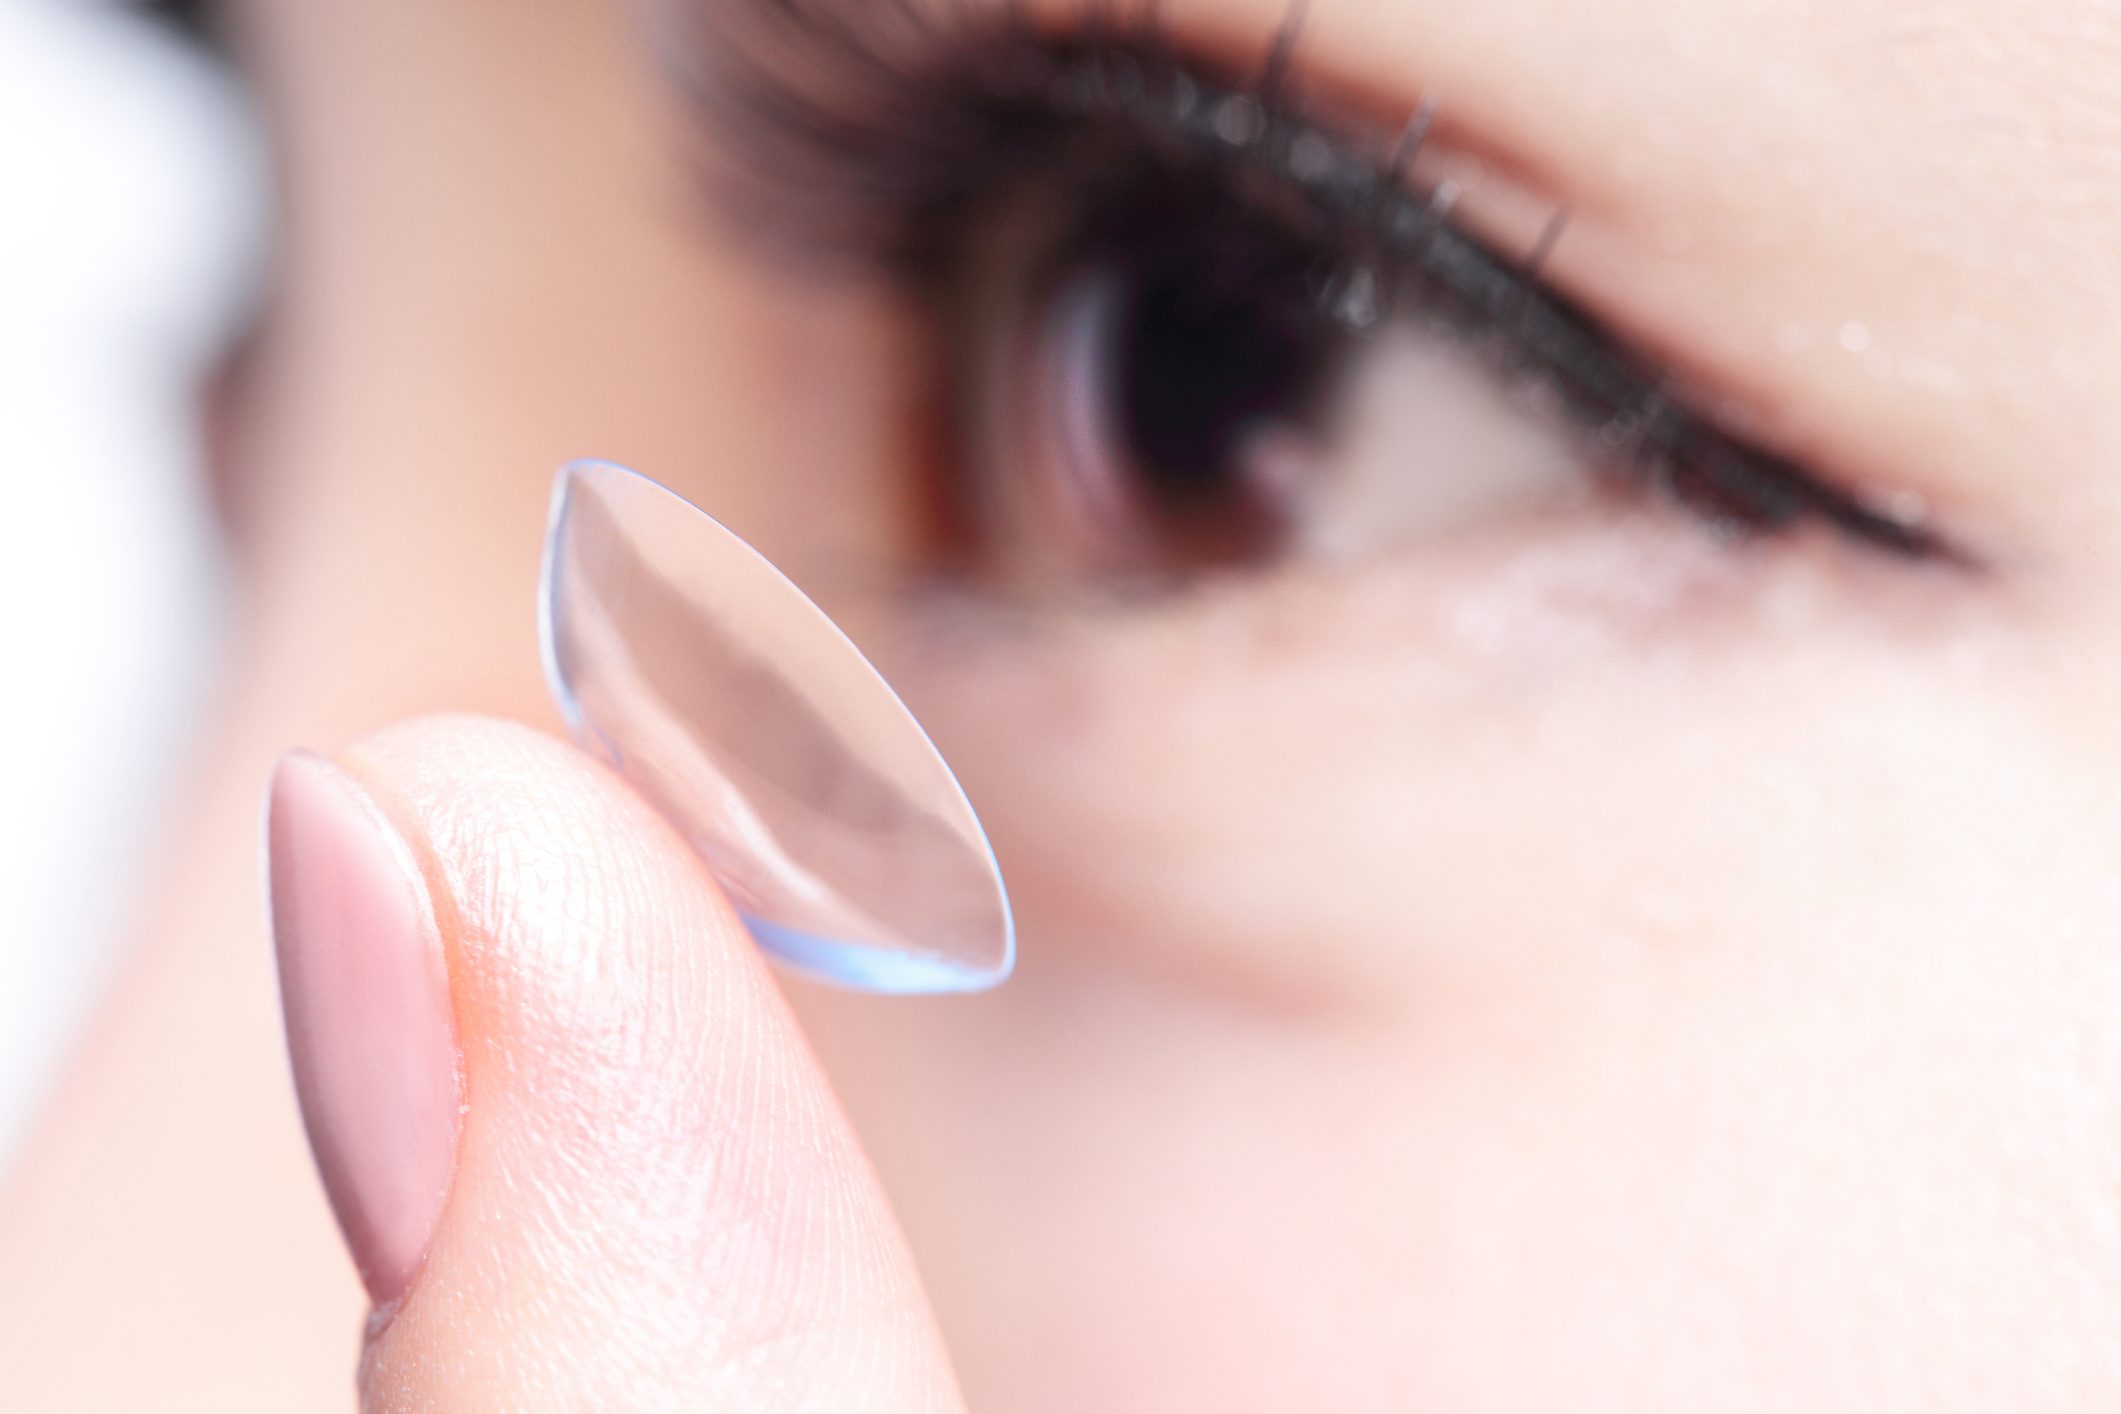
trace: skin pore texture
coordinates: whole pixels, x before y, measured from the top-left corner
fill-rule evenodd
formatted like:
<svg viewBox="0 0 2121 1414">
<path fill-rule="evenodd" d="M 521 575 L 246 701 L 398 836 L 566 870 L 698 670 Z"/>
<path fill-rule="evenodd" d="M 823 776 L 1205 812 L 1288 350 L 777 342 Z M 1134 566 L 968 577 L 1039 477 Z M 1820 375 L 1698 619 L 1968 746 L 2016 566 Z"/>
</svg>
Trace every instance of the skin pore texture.
<svg viewBox="0 0 2121 1414">
<path fill-rule="evenodd" d="M 256 881 L 256 800 L 281 749 L 339 744 L 426 711 L 478 711 L 550 728 L 529 613 L 550 468 L 589 453 L 652 471 L 758 543 L 873 650 L 981 804 L 1024 927 L 1018 978 L 979 1002 L 892 1002 L 786 986 L 887 1197 L 971 1409 L 2100 1411 L 2121 1395 L 2121 399 L 2121 11 L 2076 0 L 1792 2 L 1316 0 L 1302 39 L 1305 80 L 1387 113 L 1437 94 L 1458 148 L 1572 217 L 1550 274 L 1843 483 L 1922 498 L 1982 562 L 1971 572 L 1881 562 L 1821 534 L 1733 549 L 1673 515 L 1502 517 L 1377 563 L 1280 570 L 1141 607 L 1011 616 L 916 603 L 843 569 L 907 556 L 897 315 L 877 293 L 768 271 L 696 216 L 681 112 L 618 4 L 487 0 L 250 3 L 233 28 L 281 140 L 287 215 L 279 279 L 243 393 L 236 528 L 248 589 L 236 672 L 125 977 L 0 1210 L 0 1404 L 19 1409 L 279 1410 L 345 1407 L 365 1302 L 317 1188 L 289 1086 Z M 487 1293 L 593 1382 L 493 1389 L 507 1360 L 410 1304 L 370 1357 L 373 1407 L 512 1408 L 715 1406 L 640 1331 L 703 1339 L 682 1263 L 606 1301 L 597 1246 L 511 1273 L 444 1227 L 436 1291 Z M 655 824 L 518 739 L 462 727 L 400 730 L 353 749 L 362 773 L 445 862 L 538 833 L 545 771 L 639 849 L 641 890 L 703 910 Z M 488 900 L 497 947 L 451 960 L 472 1086 L 504 1118 L 536 1100 L 479 1079 L 557 1057 L 512 1010 L 545 955 L 511 952 L 508 899 Z M 552 1147 L 595 1152 L 592 1118 L 628 1103 L 683 1119 L 627 1129 L 649 1170 L 732 1114 L 657 1072 L 636 1087 L 554 1086 Z M 628 1251 L 689 1250 L 687 1194 L 586 1160 L 567 1172 Z M 1170 0 L 1172 31 L 1231 52 L 1262 53 L 1285 11 L 1276 0 Z M 685 997 L 746 1037 L 787 1032 L 772 992 L 736 962 Z M 460 1212 L 510 1228 L 506 1169 L 468 1128 Z M 855 1203 L 862 1271 L 900 1271 L 890 1221 Z M 805 1069 L 789 1091 L 859 1185 Z M 1543 203 L 1479 197 L 1468 209 L 1502 231 Z"/>
</svg>

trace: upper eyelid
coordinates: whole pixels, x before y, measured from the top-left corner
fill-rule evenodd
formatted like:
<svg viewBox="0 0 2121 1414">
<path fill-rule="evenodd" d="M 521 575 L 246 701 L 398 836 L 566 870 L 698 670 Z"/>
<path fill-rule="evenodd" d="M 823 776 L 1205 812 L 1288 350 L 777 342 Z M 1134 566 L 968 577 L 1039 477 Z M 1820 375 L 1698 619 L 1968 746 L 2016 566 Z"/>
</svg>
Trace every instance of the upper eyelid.
<svg viewBox="0 0 2121 1414">
<path fill-rule="evenodd" d="M 948 65 L 978 67 L 982 49 L 991 56 L 1030 43 L 1166 47 L 1225 86 L 1275 100 L 1284 97 L 1335 131 L 1399 136 L 1411 118 L 1423 127 L 1422 155 L 1478 170 L 1472 189 L 1482 207 L 1543 205 L 1526 236 L 1559 204 L 1575 215 L 1607 216 L 1591 191 L 1571 191 L 1565 202 L 1550 194 L 1560 189 L 1523 156 L 1483 140 L 1481 133 L 1456 122 L 1453 107 L 1421 94 L 1387 93 L 1320 62 L 1310 41 L 1308 0 L 1289 0 L 1281 25 L 1264 37 L 1213 12 L 1184 14 L 1158 0 L 1071 0 L 1064 5 L 1020 0 L 662 0 L 661 14 L 680 23 L 666 35 L 665 59 L 728 146 L 741 146 L 760 134 L 762 109 L 803 122 L 826 116 L 797 80 L 817 78 L 865 87 L 876 98 L 879 78 L 898 70 L 901 77 Z"/>
<path fill-rule="evenodd" d="M 766 107 L 786 128 L 766 135 L 784 142 L 792 133 L 822 149 L 849 136 L 830 131 L 835 118 L 858 130 L 847 114 L 801 107 L 821 97 L 790 84 L 789 58 L 846 82 L 873 102 L 893 65 L 1013 63 L 1009 46 L 1028 42 L 1095 55 L 1109 50 L 1117 63 L 1136 45 L 1162 44 L 1169 32 L 1144 30 L 1137 24 L 1112 25 L 1110 6 L 1084 5 L 1068 24 L 1021 27 L 1006 15 L 968 19 L 963 6 L 906 0 L 859 11 L 839 0 L 735 0 L 732 13 L 776 27 L 778 64 L 746 66 L 743 25 L 720 34 L 721 74 L 752 101 L 721 105 L 725 132 L 740 147 L 758 133 L 758 110 Z M 1732 468 L 1742 488 L 1780 487 L 1797 512 L 1821 517 L 1877 545 L 1954 565 L 1974 562 L 1927 517 L 1907 518 L 1816 476 L 1801 466 L 1747 443 L 1687 408 L 1691 398 L 1679 379 L 1659 380 L 1642 401 L 1674 411 L 1693 449 L 1710 437 L 1717 466 Z M 1637 369 L 1662 365 L 1574 300 L 1519 280 L 1524 316 L 1574 348 L 1579 373 L 1589 366 L 1583 353 L 1612 354 Z M 1500 284 L 1517 280 L 1523 255 L 1512 260 L 1446 222 L 1429 234 L 1446 272 L 1468 281 L 1492 315 Z M 1305 98 L 1285 103 L 1293 126 L 1339 139 L 1375 122 L 1361 116 L 1377 102 L 1317 104 L 1310 98 L 1324 80 L 1305 54 L 1292 62 L 1288 88 L 1301 88 Z M 1250 87 L 1268 53 L 1255 49 L 1249 65 L 1232 56 L 1234 45 L 1216 43 L 1205 61 L 1192 51 L 1193 35 L 1182 42 L 1186 71 L 1204 73 L 1228 94 L 1260 95 Z M 872 196 L 891 196 L 891 138 L 861 132 L 851 140 L 868 144 L 867 161 L 844 161 L 838 176 L 850 176 Z M 1404 222 L 1436 194 L 1405 181 L 1389 187 L 1395 206 L 1383 223 Z M 772 176 L 784 196 L 800 186 L 802 200 L 815 200 L 828 183 L 790 181 L 790 164 L 775 159 Z M 1431 140 L 1468 150 L 1462 136 L 1441 122 Z M 908 148 L 952 139 L 928 130 L 905 135 Z M 1614 416 L 1635 418 L 1638 408 L 1621 404 Z M 813 46 L 806 56 L 790 38 Z M 798 121 L 787 122 L 792 101 Z"/>
<path fill-rule="evenodd" d="M 1381 162 L 1345 148 L 1336 153 L 1355 181 L 1374 180 L 1375 194 L 1359 186 L 1344 196 L 1356 219 L 1374 220 L 1386 240 L 1396 234 L 1425 247 L 1419 277 L 1452 284 L 1451 294 L 1473 308 L 1474 318 L 1518 323 L 1517 336 L 1531 342 L 1533 324 L 1543 325 L 1549 353 L 1581 378 L 1640 383 L 1651 360 L 1602 329 L 1598 320 L 1573 302 L 1546 289 L 1537 278 L 1569 213 L 1558 210 L 1520 257 L 1503 256 L 1459 230 L 1450 218 L 1445 188 L 1409 183 L 1402 149 Z M 1970 557 L 1923 522 L 1900 519 L 1815 478 L 1793 463 L 1729 438 L 1730 450 L 1744 460 L 1732 472 L 1760 481 L 1787 479 L 1788 493 L 1808 510 L 1885 548 L 1953 564 L 1971 564 Z M 1618 394 L 1619 417 L 1654 428 L 1660 421 L 1676 430 L 1675 445 L 1651 450 L 1677 456 L 1677 439 L 1727 436 L 1687 409 L 1685 395 L 1676 379 L 1645 384 L 1634 402 Z M 1425 146 L 1435 114 L 1433 105 L 1424 101 L 1408 124 L 1414 141 Z M 1324 133 L 1294 110 L 1288 120 L 1306 138 Z M 1555 353 L 1556 342 L 1574 345 L 1572 352 Z M 1214 117 L 1203 114 L 1202 124 L 1213 132 Z M 1262 146 L 1274 140 L 1270 132 L 1256 139 Z M 1410 146 L 1405 131 L 1396 147 Z"/>
</svg>

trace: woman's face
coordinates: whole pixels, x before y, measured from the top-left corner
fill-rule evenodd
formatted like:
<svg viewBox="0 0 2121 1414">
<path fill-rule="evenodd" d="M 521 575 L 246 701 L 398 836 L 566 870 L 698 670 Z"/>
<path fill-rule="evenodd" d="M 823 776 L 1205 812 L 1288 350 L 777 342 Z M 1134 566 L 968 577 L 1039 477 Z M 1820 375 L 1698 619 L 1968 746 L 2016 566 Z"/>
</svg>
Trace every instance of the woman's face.
<svg viewBox="0 0 2121 1414">
<path fill-rule="evenodd" d="M 534 522 L 548 466 L 578 452 L 633 460 L 753 536 L 851 628 L 927 722 L 990 826 L 1023 930 L 1016 980 L 979 1001 L 890 1002 L 803 990 L 798 1000 L 899 1208 L 975 1408 L 999 1410 L 2097 1409 L 2121 1393 L 2121 144 L 2121 10 L 2077 0 L 1788 3 L 1316 0 L 1277 79 L 1284 0 L 1178 0 L 1110 51 L 1071 43 L 1114 10 L 1051 0 L 1011 39 L 1000 2 L 669 0 L 646 27 L 595 0 L 524 7 L 394 1 L 255 17 L 289 132 L 294 211 L 285 347 L 340 372 L 316 454 L 397 467 L 505 466 L 497 520 Z M 1435 122 L 1401 172 L 1391 149 L 1429 99 Z M 828 21 L 885 39 L 868 69 Z M 845 124 L 829 144 L 790 110 Z"/>
</svg>

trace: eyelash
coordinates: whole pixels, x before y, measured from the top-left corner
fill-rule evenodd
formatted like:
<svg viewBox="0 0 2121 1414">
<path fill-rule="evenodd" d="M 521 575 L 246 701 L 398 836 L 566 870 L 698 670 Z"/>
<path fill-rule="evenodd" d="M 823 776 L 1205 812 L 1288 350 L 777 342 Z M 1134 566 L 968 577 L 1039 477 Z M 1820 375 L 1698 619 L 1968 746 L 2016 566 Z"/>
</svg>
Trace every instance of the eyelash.
<svg viewBox="0 0 2121 1414">
<path fill-rule="evenodd" d="M 1039 183 L 1113 186 L 1168 170 L 1216 183 L 1234 218 L 1278 224 L 1315 247 L 1334 275 L 1317 293 L 1354 338 L 1412 313 L 1487 360 L 1504 379 L 1559 407 L 1578 430 L 1593 466 L 1658 489 L 1734 540 L 1821 523 L 1878 552 L 1911 560 L 1959 561 L 1957 551 L 1924 522 L 1871 504 L 1694 411 L 1656 364 L 1539 276 L 1539 267 L 1559 221 L 1524 259 L 1504 258 L 1449 219 L 1450 190 L 1416 185 L 1405 174 L 1434 113 L 1425 107 L 1394 143 L 1351 136 L 1308 111 L 1290 77 L 1293 26 L 1252 76 L 1189 57 L 1150 20 L 1122 25 L 1095 11 L 1068 36 L 1042 34 L 1011 16 L 986 25 L 921 12 L 918 0 L 880 7 L 868 30 L 832 13 L 830 0 L 779 0 L 752 7 L 751 24 L 684 49 L 712 65 L 690 84 L 724 140 L 708 180 L 776 254 L 877 272 L 929 310 L 947 307 L 981 221 Z"/>
</svg>

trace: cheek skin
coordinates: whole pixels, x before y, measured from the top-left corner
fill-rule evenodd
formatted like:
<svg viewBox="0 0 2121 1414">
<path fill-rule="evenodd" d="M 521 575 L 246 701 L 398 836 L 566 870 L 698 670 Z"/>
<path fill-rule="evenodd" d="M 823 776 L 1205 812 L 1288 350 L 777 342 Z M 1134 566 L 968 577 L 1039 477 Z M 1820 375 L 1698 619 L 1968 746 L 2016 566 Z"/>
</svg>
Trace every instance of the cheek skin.
<svg viewBox="0 0 2121 1414">
<path fill-rule="evenodd" d="M 893 668 L 983 806 L 1026 922 L 1023 971 L 983 1020 L 847 1021 L 829 1001 L 825 1045 L 913 1062 L 958 1100 L 949 1119 L 892 1117 L 872 1138 L 981 1396 L 1007 1409 L 1214 1407 L 1668 1410 L 2095 1408 L 2121 1396 L 2110 1328 L 2121 1303 L 2120 954 L 2101 926 L 2121 913 L 2121 813 L 2112 743 L 2056 731 L 2049 702 L 2084 700 L 2097 684 L 2060 682 L 2027 627 L 1896 567 L 1875 582 L 1818 547 L 1783 546 L 1752 562 L 1660 525 L 1645 538 L 1541 533 L 1539 551 L 1309 586 L 988 647 L 984 668 Z M 893 1109 L 853 1063 L 840 1068 L 858 1115 Z M 997 1299 L 994 1263 L 1053 1279 Z M 1064 1387 L 1021 1383 L 1067 1351 Z"/>
<path fill-rule="evenodd" d="M 1981 679 L 2010 631 L 1956 572 L 1892 564 L 1819 534 L 1726 547 L 1676 510 L 1576 507 L 1356 567 L 1287 569 L 1146 606 L 1062 612 L 959 634 L 919 628 L 868 641 L 984 805 L 1014 885 L 1067 917 L 1078 966 L 1168 971 L 1202 985 L 1251 990 L 1270 1003 L 1375 1004 L 1380 986 L 1428 985 L 1427 970 L 1466 958 L 1460 935 L 1490 933 L 1497 903 L 1520 903 L 1527 882 L 1635 885 L 1659 896 L 1730 884 L 1733 869 L 1784 826 L 1807 840 L 1882 772 L 1876 750 L 1925 717 L 1920 702 L 1941 681 Z M 1670 858 L 1624 859 L 1629 842 L 1671 839 Z M 1849 729 L 1830 733 L 1815 704 L 1848 701 Z"/>
</svg>

